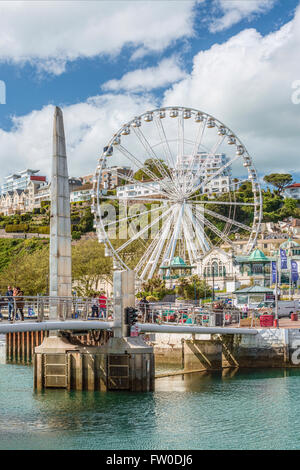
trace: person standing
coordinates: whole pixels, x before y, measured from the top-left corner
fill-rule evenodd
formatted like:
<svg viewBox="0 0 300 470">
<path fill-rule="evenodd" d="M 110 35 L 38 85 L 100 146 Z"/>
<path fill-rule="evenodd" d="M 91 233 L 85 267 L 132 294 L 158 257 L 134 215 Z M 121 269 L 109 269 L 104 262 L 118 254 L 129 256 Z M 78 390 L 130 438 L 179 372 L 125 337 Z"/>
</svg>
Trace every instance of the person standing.
<svg viewBox="0 0 300 470">
<path fill-rule="evenodd" d="M 245 304 L 244 305 L 242 308 L 243 318 L 247 318 L 248 316 L 248 306 L 249 305 Z"/>
<path fill-rule="evenodd" d="M 101 292 L 98 300 L 100 312 L 100 318 L 106 318 L 107 306 L 107 298 L 104 293 L 105 292 Z"/>
<path fill-rule="evenodd" d="M 0 321 L 4 320 L 3 319 L 2 311 L 2 307 L 4 304 L 4 299 L 1 295 L 0 293 Z"/>
<path fill-rule="evenodd" d="M 99 313 L 99 308 L 98 304 L 97 297 L 95 294 L 92 300 L 92 307 L 91 305 L 92 311 L 92 317 L 96 316 L 98 319 Z"/>
<path fill-rule="evenodd" d="M 19 311 L 21 316 L 21 320 L 24 321 L 24 312 L 23 314 L 24 304 L 23 291 L 21 291 L 20 287 L 17 287 L 13 289 L 13 297 L 15 297 L 15 304 L 16 308 L 15 308 L 14 312 L 16 316 L 16 321 L 18 318 L 18 309 Z"/>
<path fill-rule="evenodd" d="M 142 313 L 143 318 L 143 322 L 149 322 L 150 318 L 150 306 L 145 296 L 140 300 L 139 305 L 139 307 Z"/>
<path fill-rule="evenodd" d="M 14 308 L 13 295 L 13 291 L 11 287 L 12 286 L 8 286 L 7 291 L 5 295 L 7 299 L 8 311 L 8 319 L 9 321 L 13 321 L 14 313 Z"/>
</svg>

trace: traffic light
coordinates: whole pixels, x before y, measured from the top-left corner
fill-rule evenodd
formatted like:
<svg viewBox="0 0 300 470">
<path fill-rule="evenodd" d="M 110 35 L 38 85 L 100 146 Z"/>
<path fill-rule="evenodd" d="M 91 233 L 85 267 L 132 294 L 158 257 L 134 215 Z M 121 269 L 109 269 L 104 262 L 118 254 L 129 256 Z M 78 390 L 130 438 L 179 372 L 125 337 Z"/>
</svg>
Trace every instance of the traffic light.
<svg viewBox="0 0 300 470">
<path fill-rule="evenodd" d="M 137 309 L 133 307 L 126 307 L 125 310 L 125 323 L 129 325 L 130 326 L 134 325 L 137 321 L 138 313 L 138 309 Z"/>
</svg>

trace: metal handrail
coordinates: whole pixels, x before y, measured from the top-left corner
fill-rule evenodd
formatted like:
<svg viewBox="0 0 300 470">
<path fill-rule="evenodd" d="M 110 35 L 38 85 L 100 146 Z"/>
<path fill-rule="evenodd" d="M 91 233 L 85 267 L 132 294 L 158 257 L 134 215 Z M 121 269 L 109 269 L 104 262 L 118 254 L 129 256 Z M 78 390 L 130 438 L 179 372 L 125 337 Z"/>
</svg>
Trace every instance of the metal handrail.
<svg viewBox="0 0 300 470">
<path fill-rule="evenodd" d="M 89 319 L 108 320 L 113 320 L 113 303 L 112 299 L 99 299 L 99 297 L 90 298 L 88 297 L 62 296 L 44 296 L 40 295 L 34 296 L 16 296 L 0 295 L 0 320 L 6 317 L 14 322 L 17 316 L 24 317 L 28 319 L 33 319 L 41 322 L 49 319 L 51 307 L 57 312 L 57 319 L 63 321 L 70 319 L 88 320 Z"/>
</svg>

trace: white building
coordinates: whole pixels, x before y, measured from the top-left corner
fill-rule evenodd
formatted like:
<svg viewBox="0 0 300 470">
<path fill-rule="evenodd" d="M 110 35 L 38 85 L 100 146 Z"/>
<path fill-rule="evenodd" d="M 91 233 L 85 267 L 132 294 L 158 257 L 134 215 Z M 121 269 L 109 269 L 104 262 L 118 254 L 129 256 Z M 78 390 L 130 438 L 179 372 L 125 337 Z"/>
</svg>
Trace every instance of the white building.
<svg viewBox="0 0 300 470">
<path fill-rule="evenodd" d="M 294 184 L 287 186 L 284 190 L 283 194 L 284 198 L 289 198 L 296 199 L 300 200 L 300 183 L 294 183 Z"/>
<path fill-rule="evenodd" d="M 92 185 L 87 183 L 81 187 L 75 190 L 70 192 L 70 202 L 72 203 L 77 202 L 81 202 L 90 201 L 92 198 L 93 189 Z"/>
<path fill-rule="evenodd" d="M 117 190 L 117 197 L 123 199 L 137 198 L 141 198 L 146 195 L 147 197 L 161 194 L 161 187 L 160 183 L 156 182 L 150 182 L 138 183 L 134 184 L 131 184 L 117 187 L 116 192 Z"/>
<path fill-rule="evenodd" d="M 0 197 L 10 191 L 21 190 L 26 190 L 28 186 L 31 181 L 37 181 L 41 184 L 42 182 L 46 182 L 46 176 L 36 175 L 39 171 L 39 170 L 26 169 L 19 172 L 9 175 L 4 178 L 4 183 L 0 187 Z"/>
<path fill-rule="evenodd" d="M 228 159 L 224 153 L 212 155 L 204 152 L 199 152 L 194 158 L 190 155 L 185 155 L 183 158 L 184 171 L 190 171 L 196 178 L 195 185 L 199 184 L 206 179 L 211 179 L 203 188 L 203 192 L 208 193 L 229 192 L 231 181 L 231 172 L 229 167 L 222 170 L 214 179 L 213 176 L 215 173 L 219 172 L 222 167 L 226 165 Z"/>
</svg>

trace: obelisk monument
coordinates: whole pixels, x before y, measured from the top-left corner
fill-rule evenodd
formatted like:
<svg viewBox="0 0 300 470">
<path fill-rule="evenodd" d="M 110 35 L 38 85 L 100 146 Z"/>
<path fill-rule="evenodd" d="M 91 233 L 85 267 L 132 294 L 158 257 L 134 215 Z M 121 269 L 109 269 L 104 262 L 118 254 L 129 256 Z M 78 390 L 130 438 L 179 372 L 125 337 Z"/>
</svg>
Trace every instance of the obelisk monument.
<svg viewBox="0 0 300 470">
<path fill-rule="evenodd" d="M 54 117 L 52 170 L 51 179 L 51 201 L 50 224 L 50 297 L 72 297 L 71 256 L 71 234 L 70 211 L 70 200 L 67 161 L 63 117 L 62 111 L 59 107 L 55 107 Z M 69 302 L 65 303 L 61 302 L 51 302 L 50 311 L 50 319 L 55 320 L 62 315 L 62 311 L 63 305 L 68 306 Z"/>
</svg>

